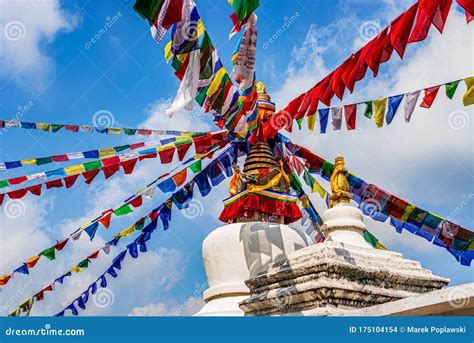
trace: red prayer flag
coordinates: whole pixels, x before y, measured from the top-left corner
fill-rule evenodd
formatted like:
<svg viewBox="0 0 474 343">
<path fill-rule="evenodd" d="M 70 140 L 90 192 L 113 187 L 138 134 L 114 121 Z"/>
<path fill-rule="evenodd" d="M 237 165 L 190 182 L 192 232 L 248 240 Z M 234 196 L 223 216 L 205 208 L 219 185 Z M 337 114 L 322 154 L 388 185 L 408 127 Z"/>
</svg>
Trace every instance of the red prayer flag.
<svg viewBox="0 0 474 343">
<path fill-rule="evenodd" d="M 182 9 L 183 5 L 182 0 L 170 0 L 167 10 L 163 18 L 162 25 L 165 29 L 169 29 L 172 25 L 182 20 Z"/>
<path fill-rule="evenodd" d="M 56 188 L 64 187 L 61 179 L 57 179 L 55 180 L 49 181 L 45 183 L 47 189 Z"/>
<path fill-rule="evenodd" d="M 98 169 L 94 170 L 92 170 L 85 172 L 82 174 L 85 179 L 86 184 L 90 184 L 98 174 L 100 170 Z"/>
<path fill-rule="evenodd" d="M 138 148 L 143 147 L 146 145 L 144 144 L 146 143 L 143 142 L 139 143 L 131 144 L 130 147 L 131 150 L 134 150 Z"/>
<path fill-rule="evenodd" d="M 424 97 L 422 102 L 420 105 L 420 107 L 426 108 L 430 108 L 434 101 L 440 88 L 440 86 L 433 86 L 435 87 L 431 87 L 424 90 Z"/>
<path fill-rule="evenodd" d="M 140 207 L 142 204 L 143 200 L 142 195 L 141 195 L 137 197 L 131 201 L 130 202 L 129 204 L 133 206 L 135 208 Z"/>
<path fill-rule="evenodd" d="M 391 23 L 391 42 L 392 46 L 397 52 L 402 59 L 403 57 L 414 22 L 416 15 L 418 7 L 418 2 L 408 10 L 396 19 Z"/>
<path fill-rule="evenodd" d="M 109 209 L 111 210 L 104 211 L 102 214 L 102 217 L 98 220 L 105 228 L 109 228 L 112 214 L 113 210 Z"/>
<path fill-rule="evenodd" d="M 35 299 L 35 301 L 40 301 L 44 300 L 44 291 L 42 290 L 40 291 L 34 295 Z"/>
<path fill-rule="evenodd" d="M 99 256 L 100 249 L 98 250 L 87 257 L 89 259 L 93 259 L 97 258 L 98 254 Z"/>
<path fill-rule="evenodd" d="M 103 166 L 109 166 L 120 163 L 120 158 L 119 156 L 116 156 L 112 157 L 106 158 L 101 161 Z"/>
<path fill-rule="evenodd" d="M 356 123 L 356 115 L 357 105 L 355 104 L 352 104 L 344 106 L 344 110 L 346 122 L 346 126 L 348 130 L 352 130 L 355 129 Z"/>
<path fill-rule="evenodd" d="M 8 274 L 4 274 L 6 275 L 0 276 L 0 286 L 6 285 L 11 277 L 12 276 Z"/>
<path fill-rule="evenodd" d="M 78 174 L 74 175 L 68 176 L 64 178 L 66 188 L 69 188 L 73 186 L 80 174 Z"/>
<path fill-rule="evenodd" d="M 14 185 L 19 184 L 28 180 L 29 179 L 25 176 L 21 176 L 19 177 L 8 179 L 8 182 L 10 185 Z"/>
<path fill-rule="evenodd" d="M 133 158 L 135 159 L 132 159 L 124 161 L 121 162 L 122 167 L 125 174 L 131 174 L 133 171 L 136 164 L 138 160 L 138 158 Z"/>
<path fill-rule="evenodd" d="M 61 155 L 52 156 L 52 160 L 55 162 L 62 162 L 69 161 L 69 159 L 67 155 L 65 154 Z"/>
<path fill-rule="evenodd" d="M 187 178 L 187 167 L 176 174 L 172 176 L 172 178 L 174 181 L 177 187 L 181 186 L 186 180 Z"/>
<path fill-rule="evenodd" d="M 41 195 L 41 192 L 42 184 L 37 184 L 39 185 L 35 185 L 27 187 L 26 190 L 27 190 L 32 194 L 39 196 Z"/>
<path fill-rule="evenodd" d="M 30 269 L 34 267 L 36 265 L 40 258 L 40 256 L 35 256 L 31 258 L 26 262 L 25 261 L 26 266 Z"/>
<path fill-rule="evenodd" d="M 78 132 L 79 126 L 75 125 L 65 125 L 65 129 L 68 131 L 74 132 Z"/>
<path fill-rule="evenodd" d="M 64 240 L 59 242 L 54 245 L 54 248 L 58 251 L 62 250 L 67 243 L 68 242 L 68 238 L 64 239 Z"/>
<path fill-rule="evenodd" d="M 150 154 L 141 155 L 137 158 L 141 161 L 145 159 L 154 158 L 158 157 L 157 156 L 157 153 L 148 153 Z"/>
<path fill-rule="evenodd" d="M 153 133 L 152 132 L 151 130 L 143 129 L 139 129 L 138 128 L 137 133 L 141 135 L 149 136 Z"/>
<path fill-rule="evenodd" d="M 441 34 L 443 32 L 444 26 L 453 0 L 420 0 L 420 6 L 426 13 L 431 22 L 438 30 Z"/>
<path fill-rule="evenodd" d="M 12 191 L 7 193 L 10 199 L 21 199 L 25 194 L 26 196 L 27 190 L 25 189 L 17 189 L 19 190 Z"/>
<path fill-rule="evenodd" d="M 186 143 L 184 144 L 183 144 L 176 146 L 177 150 L 177 154 L 178 154 L 179 161 L 182 161 L 186 154 L 189 149 L 189 147 L 193 144 L 191 143 Z"/>
<path fill-rule="evenodd" d="M 431 26 L 431 22 L 427 15 L 425 10 L 419 5 L 418 7 L 418 11 L 416 19 L 416 22 L 412 32 L 409 38 L 408 43 L 412 43 L 422 41 L 427 37 L 429 30 Z"/>
<path fill-rule="evenodd" d="M 198 154 L 206 152 L 211 145 L 212 143 L 212 139 L 210 135 L 208 134 L 205 135 L 196 137 L 193 138 L 193 140 L 196 152 Z"/>
<path fill-rule="evenodd" d="M 118 164 L 108 165 L 110 166 L 105 166 L 102 168 L 105 178 L 106 179 L 107 179 L 116 173 L 120 168 L 120 164 L 116 163 Z"/>
<path fill-rule="evenodd" d="M 5 195 L 5 193 L 1 193 L 3 194 L 0 194 L 0 206 L 2 206 Z"/>
<path fill-rule="evenodd" d="M 171 147 L 164 150 L 158 151 L 158 155 L 159 153 L 161 163 L 164 164 L 171 163 L 172 161 L 175 149 L 175 147 Z"/>
<path fill-rule="evenodd" d="M 457 0 L 457 3 L 465 10 L 467 23 L 468 23 L 473 20 L 474 14 L 474 0 Z"/>
</svg>

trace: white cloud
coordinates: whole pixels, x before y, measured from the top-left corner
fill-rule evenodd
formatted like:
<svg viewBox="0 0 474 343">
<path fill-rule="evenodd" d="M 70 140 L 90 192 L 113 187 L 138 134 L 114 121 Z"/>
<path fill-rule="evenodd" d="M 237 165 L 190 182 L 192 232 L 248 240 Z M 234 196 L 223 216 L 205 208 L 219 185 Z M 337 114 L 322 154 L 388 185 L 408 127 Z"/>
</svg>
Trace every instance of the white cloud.
<svg viewBox="0 0 474 343">
<path fill-rule="evenodd" d="M 58 33 L 62 31 L 72 31 L 78 23 L 78 17 L 61 9 L 60 0 L 28 1 L 0 0 L 0 26 L 2 30 L 0 37 L 0 57 L 2 73 L 11 78 L 24 77 L 29 81 L 35 83 L 40 82 L 43 76 L 50 70 L 51 60 L 45 50 L 46 45 L 54 40 Z"/>
<path fill-rule="evenodd" d="M 198 312 L 204 305 L 204 302 L 201 297 L 189 297 L 183 304 L 179 305 L 168 305 L 164 303 L 151 303 L 146 305 L 142 307 L 134 307 L 128 316 L 191 316 Z"/>
</svg>

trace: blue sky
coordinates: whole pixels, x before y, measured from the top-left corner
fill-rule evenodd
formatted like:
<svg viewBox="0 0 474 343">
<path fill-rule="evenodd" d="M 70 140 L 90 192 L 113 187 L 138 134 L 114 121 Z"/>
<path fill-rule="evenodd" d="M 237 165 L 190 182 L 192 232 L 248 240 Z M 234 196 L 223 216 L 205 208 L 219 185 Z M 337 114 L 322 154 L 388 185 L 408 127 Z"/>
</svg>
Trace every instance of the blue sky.
<svg viewBox="0 0 474 343">
<path fill-rule="evenodd" d="M 163 45 L 157 45 L 150 36 L 148 26 L 132 9 L 132 1 L 24 1 L 1 1 L 0 104 L 3 119 L 92 125 L 94 116 L 98 111 L 108 111 L 115 126 L 186 130 L 214 130 L 211 120 L 198 110 L 179 113 L 171 119 L 164 114 L 179 85 L 163 55 Z M 329 132 L 325 135 L 303 130 L 291 134 L 295 141 L 311 148 L 326 159 L 332 159 L 339 153 L 345 156 L 350 171 L 413 203 L 469 228 L 474 228 L 473 181 L 474 169 L 472 108 L 463 107 L 460 99 L 465 85 L 461 85 L 453 101 L 448 101 L 442 91 L 431 110 L 417 109 L 410 125 L 398 114 L 391 126 L 379 129 L 359 116 L 356 132 Z M 406 0 L 286 1 L 263 1 L 258 11 L 257 78 L 265 83 L 273 99 L 280 108 L 293 98 L 313 85 L 365 42 L 364 28 L 382 28 L 414 2 Z M 222 224 L 217 221 L 228 188 L 225 182 L 206 198 L 197 198 L 198 216 L 190 219 L 175 210 L 170 231 L 155 236 L 149 253 L 125 265 L 122 273 L 109 284 L 114 303 L 105 307 L 90 305 L 85 315 L 170 314 L 190 314 L 198 308 L 206 280 L 201 258 L 201 243 L 208 233 Z M 80 181 L 72 188 L 46 191 L 43 197 L 26 196 L 21 202 L 20 216 L 14 218 L 1 211 L 0 272 L 9 272 L 23 261 L 70 233 L 79 225 L 120 201 L 171 167 L 149 160 L 140 165 L 132 176 L 117 175 L 105 182 L 101 176 L 89 186 Z M 467 26 L 458 8 L 453 4 L 444 35 L 432 29 L 426 42 L 409 46 L 403 62 L 396 56 L 381 69 L 377 80 L 368 74 L 344 103 L 372 99 L 414 90 L 473 75 L 473 25 Z M 56 261 L 41 261 L 29 276 L 17 276 L 0 293 L 2 315 L 65 272 L 115 234 L 166 198 L 158 194 L 132 216 L 115 220 L 109 231 L 102 230 L 92 244 L 84 236 L 77 243 L 69 244 Z M 143 139 L 94 134 L 48 133 L 11 129 L 1 134 L 0 161 L 7 161 L 115 146 Z M 408 233 L 398 235 L 389 224 L 376 223 L 367 218 L 367 226 L 388 247 L 420 262 L 436 274 L 450 278 L 453 285 L 473 281 L 472 269 L 460 266 L 448 252 Z M 83 273 L 68 279 L 34 308 L 32 315 L 51 315 L 60 310 L 83 291 L 109 264 L 118 249 L 97 260 Z M 196 0 L 204 24 L 227 67 L 237 38 L 228 41 L 231 7 L 224 1 Z M 16 40 L 6 39 L 4 28 L 10 22 L 21 22 L 21 38 Z M 40 171 L 40 167 L 29 167 L 13 172 L 2 172 L 2 179 Z M 461 128 L 452 125 L 453 115 L 465 121 Z M 316 207 L 322 212 L 325 204 L 314 196 Z M 110 25 L 105 33 L 99 34 L 108 21 Z"/>
</svg>

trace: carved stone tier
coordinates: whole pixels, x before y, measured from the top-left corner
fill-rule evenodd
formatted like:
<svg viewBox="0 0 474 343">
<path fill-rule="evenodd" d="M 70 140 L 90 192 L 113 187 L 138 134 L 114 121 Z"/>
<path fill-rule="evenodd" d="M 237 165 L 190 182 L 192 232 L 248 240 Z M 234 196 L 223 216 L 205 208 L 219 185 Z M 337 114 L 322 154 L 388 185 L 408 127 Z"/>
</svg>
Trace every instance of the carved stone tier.
<svg viewBox="0 0 474 343">
<path fill-rule="evenodd" d="M 321 316 L 346 314 L 355 309 L 368 307 L 440 289 L 448 284 L 449 280 L 432 274 L 430 270 L 423 269 L 419 262 L 406 259 L 399 253 L 384 250 L 380 250 L 334 241 L 325 242 L 304 248 L 290 255 L 287 260 L 272 263 L 267 270 L 246 282 L 250 290 L 250 297 L 240 303 L 240 308 L 248 315 L 316 315 Z"/>
</svg>

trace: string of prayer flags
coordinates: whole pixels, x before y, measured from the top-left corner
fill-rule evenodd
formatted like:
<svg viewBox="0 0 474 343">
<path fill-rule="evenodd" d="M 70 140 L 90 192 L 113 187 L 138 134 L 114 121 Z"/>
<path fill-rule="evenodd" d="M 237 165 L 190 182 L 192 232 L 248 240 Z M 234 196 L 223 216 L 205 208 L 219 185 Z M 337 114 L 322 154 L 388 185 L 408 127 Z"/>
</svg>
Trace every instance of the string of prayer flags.
<svg viewBox="0 0 474 343">
<path fill-rule="evenodd" d="M 443 247 L 451 253 L 460 264 L 469 266 L 474 258 L 474 232 L 453 223 L 446 219 L 417 207 L 398 197 L 387 192 L 373 184 L 369 184 L 353 174 L 349 173 L 348 180 L 353 196 L 353 200 L 357 202 L 362 212 L 375 220 L 384 222 L 390 217 L 390 224 L 400 233 L 405 230 L 424 238 L 436 245 Z M 296 155 L 302 158 L 310 172 L 319 174 L 328 181 L 334 169 L 334 165 L 311 152 L 307 149 L 292 143 L 285 137 L 279 134 L 276 139 L 285 144 L 290 144 Z"/>
<path fill-rule="evenodd" d="M 85 125 L 57 124 L 33 122 L 26 122 L 14 120 L 0 120 L 0 129 L 15 128 L 19 128 L 31 130 L 36 130 L 54 133 L 59 132 L 63 127 L 65 131 L 76 133 L 91 133 L 112 134 L 116 135 L 120 134 L 124 134 L 128 136 L 136 135 L 147 136 L 158 136 L 162 135 L 179 136 L 192 136 L 198 134 L 202 134 L 205 132 L 198 132 L 154 129 L 106 127 Z"/>
<path fill-rule="evenodd" d="M 426 108 L 430 108 L 434 102 L 441 86 L 445 85 L 446 91 L 446 95 L 449 99 L 453 98 L 462 79 L 415 91 L 373 100 L 350 104 L 327 108 L 318 109 L 320 128 L 320 133 L 326 133 L 329 115 L 331 113 L 332 126 L 333 130 L 340 130 L 342 126 L 342 112 L 344 112 L 344 116 L 348 130 L 356 129 L 357 107 L 360 105 L 366 105 L 362 113 L 368 119 L 373 119 L 377 127 L 382 127 L 385 121 L 389 126 L 395 117 L 401 106 L 404 100 L 403 108 L 405 121 L 409 123 L 417 104 L 422 91 L 424 94 L 420 107 Z M 467 90 L 463 98 L 466 107 L 474 102 L 474 76 L 464 79 L 467 86 Z M 314 123 L 308 123 L 308 126 L 311 130 L 310 125 L 314 130 Z M 315 116 L 313 115 L 307 119 L 315 120 Z"/>
<path fill-rule="evenodd" d="M 273 115 L 270 119 L 263 124 L 265 134 L 263 138 L 274 137 L 278 131 L 286 126 L 286 130 L 291 127 L 287 122 L 313 114 L 315 105 L 320 102 L 328 106 L 335 95 L 342 99 L 346 88 L 352 93 L 356 83 L 364 78 L 368 69 L 372 70 L 373 76 L 377 76 L 380 65 L 390 60 L 395 50 L 402 59 L 407 45 L 413 43 L 423 41 L 427 36 L 432 24 L 442 34 L 452 1 L 425 0 L 415 4 L 397 18 L 387 27 L 382 30 L 359 50 L 351 55 L 336 68 L 309 90 L 290 101 L 286 107 Z M 286 117 L 285 123 L 273 119 L 284 113 Z M 465 9 L 468 7 L 464 0 L 460 0 L 465 6 L 460 5 Z M 250 142 L 256 141 L 255 137 L 251 137 Z"/>
<path fill-rule="evenodd" d="M 56 257 L 55 252 L 63 249 L 70 237 L 74 241 L 78 240 L 84 230 L 92 241 L 98 228 L 98 223 L 103 224 L 105 228 L 108 228 L 110 224 L 111 214 L 118 216 L 126 215 L 133 212 L 133 207 L 135 208 L 141 206 L 142 202 L 142 195 L 151 195 L 150 189 L 153 189 L 160 180 L 170 175 L 169 172 L 160 176 L 148 185 L 135 192 L 133 196 L 129 197 L 119 205 L 112 209 L 102 212 L 102 214 L 93 220 L 84 224 L 64 239 L 60 241 L 52 247 L 46 249 L 36 256 L 42 256 L 50 260 L 54 260 Z M 222 149 L 218 144 L 209 152 L 203 156 L 202 154 L 196 155 L 180 165 L 174 168 L 170 173 L 172 173 L 176 170 L 182 168 L 183 165 L 194 165 L 197 160 L 201 160 L 205 158 L 212 158 L 213 153 Z M 1 286 L 6 285 L 10 279 L 8 275 L 12 276 L 15 272 L 15 271 L 10 274 L 5 274 L 0 281 Z M 20 266 L 20 270 L 25 265 L 29 268 L 33 268 L 37 261 L 37 260 L 30 266 L 25 263 Z M 203 173 L 197 175 L 204 174 L 207 178 L 207 170 L 205 169 Z M 233 152 L 233 146 L 225 151 Z M 32 258 L 27 262 L 31 262 Z"/>
<path fill-rule="evenodd" d="M 116 246 L 119 239 L 128 235 L 135 230 L 140 231 L 140 235 L 122 251 L 115 256 L 110 267 L 91 284 L 84 292 L 61 311 L 54 316 L 64 316 L 66 311 L 70 310 L 72 315 L 79 315 L 77 308 L 85 309 L 89 298 L 89 294 L 94 294 L 97 292 L 98 284 L 104 289 L 108 284 L 107 279 L 108 275 L 114 278 L 118 277 L 117 270 L 123 269 L 121 264 L 128 254 L 133 258 L 139 258 L 139 252 L 147 252 L 146 242 L 151 239 L 153 233 L 157 226 L 157 219 L 160 218 L 164 230 L 168 230 L 171 217 L 172 204 L 178 202 L 181 204 L 185 203 L 178 200 L 183 192 L 187 192 L 187 197 L 192 196 L 192 189 L 196 180 L 192 180 L 179 189 L 168 199 L 156 209 L 152 211 L 149 217 L 151 221 L 148 225 L 144 226 L 142 222 L 140 229 L 137 224 L 123 231 L 106 245 L 110 247 L 110 245 Z M 217 161 L 225 159 L 237 153 L 236 147 L 233 144 L 213 161 Z M 200 175 L 205 175 L 207 179 L 207 171 L 207 167 L 196 175 L 196 179 Z M 187 206 L 181 206 L 180 209 Z"/>
</svg>

